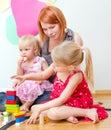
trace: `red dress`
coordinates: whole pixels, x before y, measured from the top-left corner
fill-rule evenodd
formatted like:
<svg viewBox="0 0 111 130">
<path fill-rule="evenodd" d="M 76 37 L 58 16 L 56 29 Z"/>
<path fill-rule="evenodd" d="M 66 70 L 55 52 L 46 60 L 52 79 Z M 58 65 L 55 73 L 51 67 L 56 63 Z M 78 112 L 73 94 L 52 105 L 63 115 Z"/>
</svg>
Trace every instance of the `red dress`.
<svg viewBox="0 0 111 130">
<path fill-rule="evenodd" d="M 106 112 L 105 108 L 98 105 L 94 105 L 93 102 L 93 98 L 91 93 L 88 87 L 88 85 L 84 77 L 84 75 L 82 71 L 74 71 L 73 74 L 69 75 L 65 82 L 62 81 L 58 79 L 57 75 L 54 82 L 54 86 L 53 86 L 54 88 L 50 96 L 51 101 L 52 100 L 60 96 L 60 95 L 63 91 L 67 85 L 69 81 L 70 78 L 74 75 L 78 73 L 82 73 L 82 77 L 83 77 L 81 82 L 76 88 L 72 94 L 67 100 L 64 104 L 65 105 L 73 107 L 82 108 L 97 108 L 98 118 L 101 119 L 99 120 L 104 119 L 108 117 L 108 113 Z"/>
</svg>

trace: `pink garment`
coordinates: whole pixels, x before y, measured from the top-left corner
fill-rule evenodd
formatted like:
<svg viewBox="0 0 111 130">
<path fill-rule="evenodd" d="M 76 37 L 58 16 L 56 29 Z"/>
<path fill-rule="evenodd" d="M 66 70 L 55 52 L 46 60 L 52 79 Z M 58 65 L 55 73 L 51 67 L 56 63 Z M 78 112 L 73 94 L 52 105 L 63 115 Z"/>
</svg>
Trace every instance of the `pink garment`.
<svg viewBox="0 0 111 130">
<path fill-rule="evenodd" d="M 91 93 L 88 87 L 88 85 L 85 79 L 82 71 L 74 71 L 72 75 L 71 73 L 70 77 L 69 75 L 65 82 L 62 81 L 58 79 L 58 77 L 55 78 L 55 80 L 52 93 L 51 92 L 50 99 L 52 100 L 60 96 L 60 95 L 66 87 L 68 83 L 70 78 L 74 75 L 78 73 L 82 73 L 82 77 L 83 77 L 82 81 L 77 87 L 72 94 L 67 100 L 64 104 L 68 106 L 80 108 L 97 108 L 98 118 L 101 119 L 99 120 L 104 119 L 108 117 L 108 113 L 106 112 L 105 108 L 98 105 L 94 105 L 93 102 L 93 98 Z"/>
<path fill-rule="evenodd" d="M 18 97 L 22 100 L 27 101 L 34 101 L 38 96 L 42 95 L 44 91 L 51 91 L 53 86 L 52 83 L 51 84 L 48 80 L 44 80 L 40 82 L 42 83 L 38 84 L 37 81 L 31 80 L 25 80 L 21 85 L 16 87 L 16 93 Z M 42 63 L 44 60 L 44 58 L 38 56 L 34 59 L 33 64 L 31 67 L 26 66 L 26 65 L 27 64 L 23 63 L 24 74 L 33 73 L 41 72 L 42 70 Z"/>
</svg>

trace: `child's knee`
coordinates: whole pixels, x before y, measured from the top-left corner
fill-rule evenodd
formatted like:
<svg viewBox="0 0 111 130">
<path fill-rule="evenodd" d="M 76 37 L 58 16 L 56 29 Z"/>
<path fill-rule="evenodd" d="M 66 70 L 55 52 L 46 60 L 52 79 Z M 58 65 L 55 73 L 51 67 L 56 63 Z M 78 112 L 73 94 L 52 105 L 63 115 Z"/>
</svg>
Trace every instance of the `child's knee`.
<svg viewBox="0 0 111 130">
<path fill-rule="evenodd" d="M 58 120 L 59 118 L 59 116 L 57 112 L 57 108 L 53 108 L 49 109 L 49 110 L 47 114 L 48 117 L 53 120 Z"/>
</svg>

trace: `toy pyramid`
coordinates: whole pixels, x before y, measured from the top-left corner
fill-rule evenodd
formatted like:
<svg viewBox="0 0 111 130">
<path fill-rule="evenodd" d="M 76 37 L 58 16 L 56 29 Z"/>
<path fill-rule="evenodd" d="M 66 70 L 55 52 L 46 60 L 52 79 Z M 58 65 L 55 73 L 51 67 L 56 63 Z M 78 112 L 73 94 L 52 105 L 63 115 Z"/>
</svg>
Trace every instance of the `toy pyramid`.
<svg viewBox="0 0 111 130">
<path fill-rule="evenodd" d="M 16 104 L 16 91 L 14 90 L 10 90 L 12 91 L 6 91 L 6 102 L 5 106 L 6 108 L 6 112 L 10 112 L 14 113 L 15 112 L 19 112 L 20 110 L 20 108 L 18 104 Z"/>
<path fill-rule="evenodd" d="M 6 91 L 6 105 L 5 103 L 6 112 L 3 112 L 4 120 L 3 124 L 5 124 L 13 120 L 12 115 L 14 115 L 16 123 L 17 124 L 19 124 L 25 120 L 25 113 L 22 111 L 20 111 L 20 107 L 17 103 L 16 105 L 16 91 L 14 90 L 10 90 Z"/>
</svg>

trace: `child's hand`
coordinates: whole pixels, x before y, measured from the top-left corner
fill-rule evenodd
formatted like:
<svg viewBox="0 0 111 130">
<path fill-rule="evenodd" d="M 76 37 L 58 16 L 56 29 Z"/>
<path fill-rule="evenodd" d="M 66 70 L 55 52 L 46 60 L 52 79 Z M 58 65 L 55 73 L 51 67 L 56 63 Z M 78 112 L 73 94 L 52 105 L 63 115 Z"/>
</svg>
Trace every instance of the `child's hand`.
<svg viewBox="0 0 111 130">
<path fill-rule="evenodd" d="M 16 88 L 18 83 L 19 83 L 19 80 L 15 80 L 15 81 L 12 86 L 13 90 L 14 89 Z"/>
<path fill-rule="evenodd" d="M 16 81 L 16 86 L 18 86 L 25 81 L 25 76 L 21 75 L 22 76 L 18 75 L 13 75 L 15 76 L 11 76 L 11 79 L 17 79 L 18 81 L 17 83 Z"/>
<path fill-rule="evenodd" d="M 20 57 L 18 60 L 18 62 L 17 62 L 20 67 L 21 65 L 24 61 L 24 57 Z"/>
<path fill-rule="evenodd" d="M 40 81 L 36 81 L 34 82 L 40 85 L 42 84 L 42 81 L 38 80 Z"/>
<path fill-rule="evenodd" d="M 30 117 L 26 122 L 26 124 L 35 124 L 40 114 L 39 109 L 39 105 L 34 105 L 33 107 L 32 105 L 31 112 L 32 110 L 32 115 Z"/>
</svg>

